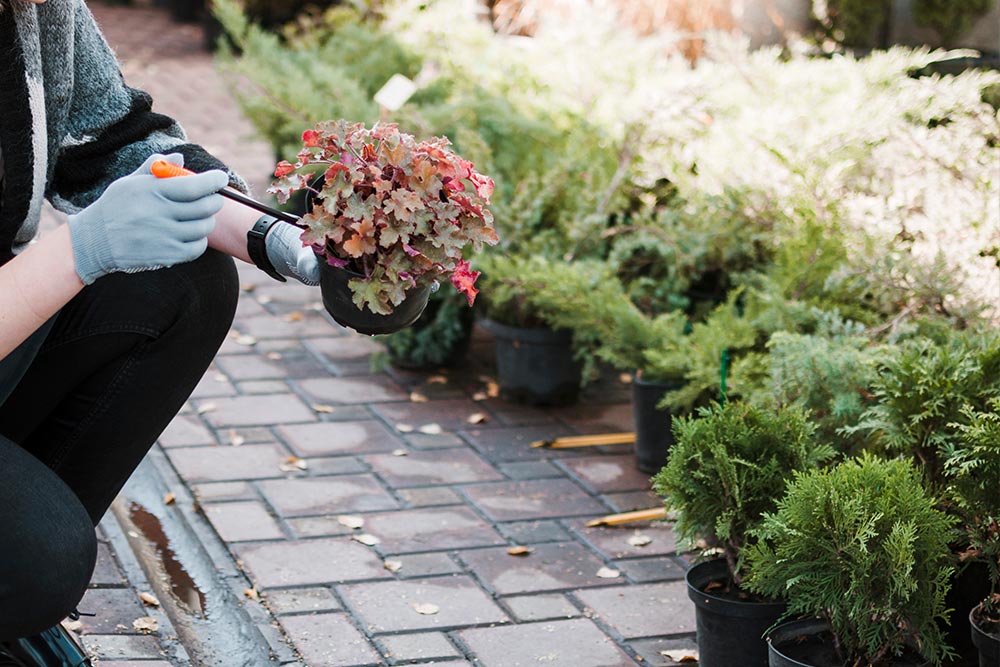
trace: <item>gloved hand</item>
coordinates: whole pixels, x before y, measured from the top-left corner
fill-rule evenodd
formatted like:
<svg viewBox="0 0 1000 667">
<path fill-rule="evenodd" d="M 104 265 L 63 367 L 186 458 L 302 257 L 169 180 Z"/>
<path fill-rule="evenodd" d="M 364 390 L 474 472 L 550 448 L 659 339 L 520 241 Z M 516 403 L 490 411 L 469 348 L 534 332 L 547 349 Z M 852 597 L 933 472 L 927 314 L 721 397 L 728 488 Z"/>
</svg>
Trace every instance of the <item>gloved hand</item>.
<svg viewBox="0 0 1000 667">
<path fill-rule="evenodd" d="M 85 284 L 91 284 L 100 277 L 113 272 L 137 272 L 171 266 L 193 260 L 206 251 L 207 237 L 214 227 L 214 215 L 223 207 L 223 197 L 216 192 L 227 185 L 228 177 L 223 171 L 215 170 L 182 178 L 159 179 L 150 174 L 150 165 L 156 160 L 163 159 L 182 165 L 183 159 L 180 154 L 158 155 L 150 156 L 134 173 L 114 181 L 98 199 L 85 209 L 69 217 L 69 226 L 77 273 Z"/>
<path fill-rule="evenodd" d="M 319 267 L 315 254 L 310 247 L 303 247 L 300 237 L 302 231 L 293 225 L 279 222 L 271 227 L 265 238 L 265 247 L 268 258 L 275 270 L 281 275 L 298 280 L 306 285 L 313 286 L 320 284 Z"/>
</svg>

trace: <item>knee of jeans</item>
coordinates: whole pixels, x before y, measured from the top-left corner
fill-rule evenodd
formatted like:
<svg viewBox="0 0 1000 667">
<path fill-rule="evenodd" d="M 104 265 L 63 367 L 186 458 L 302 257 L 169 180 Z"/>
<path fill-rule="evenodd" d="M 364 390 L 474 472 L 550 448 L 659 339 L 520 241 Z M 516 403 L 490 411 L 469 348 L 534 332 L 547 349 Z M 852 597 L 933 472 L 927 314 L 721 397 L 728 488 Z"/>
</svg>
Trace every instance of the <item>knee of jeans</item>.
<svg viewBox="0 0 1000 667">
<path fill-rule="evenodd" d="M 210 249 L 197 260 L 177 267 L 180 279 L 178 283 L 184 291 L 181 301 L 183 311 L 178 321 L 192 323 L 196 326 L 200 338 L 220 344 L 230 329 L 234 318 L 239 294 L 239 280 L 233 259 L 226 254 Z"/>
<path fill-rule="evenodd" d="M 14 560 L 7 563 L 0 588 L 0 639 L 5 640 L 37 634 L 61 621 L 78 605 L 88 586 L 96 563 L 97 543 L 93 527 L 85 514 L 81 517 L 74 515 L 72 524 L 45 522 L 50 528 L 40 529 L 51 533 L 43 540 L 33 540 L 34 546 L 30 553 L 8 554 L 0 560 Z"/>
</svg>

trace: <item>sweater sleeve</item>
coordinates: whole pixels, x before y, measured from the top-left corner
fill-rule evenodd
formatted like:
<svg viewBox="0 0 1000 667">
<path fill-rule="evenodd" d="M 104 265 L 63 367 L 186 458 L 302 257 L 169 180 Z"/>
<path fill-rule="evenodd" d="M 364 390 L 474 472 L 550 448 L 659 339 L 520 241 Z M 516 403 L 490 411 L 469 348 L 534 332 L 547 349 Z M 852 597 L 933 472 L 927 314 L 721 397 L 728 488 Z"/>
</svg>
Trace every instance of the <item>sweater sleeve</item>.
<svg viewBox="0 0 1000 667">
<path fill-rule="evenodd" d="M 198 172 L 213 169 L 221 169 L 228 172 L 231 186 L 244 192 L 250 190 L 244 180 L 199 145 L 189 142 L 184 131 L 174 119 L 152 111 L 152 100 L 149 94 L 126 85 L 116 58 L 101 33 L 91 13 L 82 0 L 70 0 L 74 6 L 73 79 L 70 98 L 49 189 L 49 196 L 55 207 L 68 212 L 77 211 L 95 201 L 111 182 L 133 171 L 152 153 L 182 153 L 186 167 Z"/>
</svg>

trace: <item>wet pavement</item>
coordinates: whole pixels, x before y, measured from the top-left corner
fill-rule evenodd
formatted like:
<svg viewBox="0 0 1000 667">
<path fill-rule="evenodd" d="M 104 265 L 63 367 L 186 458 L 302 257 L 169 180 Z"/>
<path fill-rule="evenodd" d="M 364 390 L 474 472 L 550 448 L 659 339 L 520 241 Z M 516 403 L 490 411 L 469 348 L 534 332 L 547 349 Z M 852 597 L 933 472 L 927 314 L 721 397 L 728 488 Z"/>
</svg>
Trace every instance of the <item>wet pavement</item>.
<svg viewBox="0 0 1000 667">
<path fill-rule="evenodd" d="M 235 594 L 230 603 L 257 628 L 276 664 L 340 667 L 414 664 L 459 667 L 670 665 L 694 643 L 694 613 L 682 580 L 688 561 L 678 552 L 668 523 L 587 528 L 587 521 L 607 514 L 659 506 L 627 445 L 556 451 L 529 447 L 532 441 L 562 436 L 633 430 L 627 388 L 616 376 L 588 388 L 579 405 L 541 410 L 481 397 L 493 379 L 493 343 L 478 327 L 469 354 L 460 368 L 421 373 L 372 366 L 380 343 L 334 325 L 321 308 L 317 289 L 275 282 L 252 267 L 241 265 L 242 294 L 234 328 L 202 382 L 150 454 L 168 493 L 149 492 L 144 506 L 120 503 L 102 522 L 99 567 L 79 609 L 98 613 L 72 625 L 101 665 L 111 667 L 200 665 L 197 651 L 185 649 L 185 615 L 211 614 L 213 584 L 184 579 L 185 550 L 172 551 L 169 525 L 184 512 L 221 580 Z M 256 139 L 202 46 L 201 26 L 173 23 L 161 7 L 92 4 L 92 9 L 121 60 L 127 81 L 152 93 L 156 110 L 178 118 L 192 137 L 242 173 L 261 196 L 274 161 L 267 145 Z M 139 594 L 175 596 L 183 603 L 150 606 Z M 160 548 L 131 550 L 143 540 Z M 232 647 L 253 640 L 233 637 Z"/>
</svg>

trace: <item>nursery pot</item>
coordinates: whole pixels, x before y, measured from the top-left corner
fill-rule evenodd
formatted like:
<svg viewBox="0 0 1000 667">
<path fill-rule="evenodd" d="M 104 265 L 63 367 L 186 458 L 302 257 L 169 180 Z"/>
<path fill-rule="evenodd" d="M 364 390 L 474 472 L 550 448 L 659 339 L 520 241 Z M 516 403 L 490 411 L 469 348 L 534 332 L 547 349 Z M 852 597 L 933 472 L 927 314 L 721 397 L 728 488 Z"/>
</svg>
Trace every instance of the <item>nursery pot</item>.
<svg viewBox="0 0 1000 667">
<path fill-rule="evenodd" d="M 714 582 L 723 582 L 729 577 L 725 559 L 716 559 L 698 564 L 689 569 L 686 575 L 688 596 L 695 604 L 699 666 L 704 667 L 768 667 L 768 651 L 764 636 L 765 631 L 775 623 L 786 610 L 785 602 L 753 602 L 729 599 L 711 592 L 704 592 L 705 587 Z"/>
<path fill-rule="evenodd" d="M 968 617 L 971 630 L 972 643 L 978 651 L 979 657 L 978 667 L 1000 667 L 1000 634 L 987 632 L 982 626 L 981 604 L 973 608 Z"/>
<path fill-rule="evenodd" d="M 833 642 L 833 636 L 828 623 L 820 619 L 807 619 L 788 622 L 777 627 L 767 635 L 768 657 L 768 667 L 843 667 L 844 663 L 837 658 Z M 914 652 L 910 652 L 890 662 L 891 667 L 929 667 L 931 663 Z"/>
<path fill-rule="evenodd" d="M 415 288 L 407 291 L 405 299 L 387 315 L 373 313 L 366 307 L 362 309 L 355 305 L 349 286 L 349 281 L 353 278 L 363 278 L 362 274 L 347 269 L 331 266 L 324 257 L 317 257 L 320 268 L 320 287 L 324 307 L 337 323 L 355 330 L 359 333 L 367 335 L 386 334 L 398 331 L 412 324 L 420 315 L 427 304 L 431 289 L 430 285 Z"/>
<path fill-rule="evenodd" d="M 635 448 L 637 468 L 644 473 L 652 475 L 657 473 L 666 463 L 670 448 L 674 443 L 670 412 L 656 408 L 664 395 L 683 386 L 681 382 L 664 382 L 646 381 L 638 373 L 632 385 L 632 404 L 635 434 Z"/>
<path fill-rule="evenodd" d="M 972 642 L 973 632 L 970 628 L 970 616 L 966 611 L 975 607 L 988 596 L 991 590 L 988 567 L 985 562 L 974 561 L 957 571 L 952 578 L 952 584 L 945 596 L 945 607 L 954 610 L 948 624 L 942 626 L 946 641 L 961 657 L 946 663 L 949 667 L 978 667 L 975 647 Z M 1000 662 L 996 662 L 993 667 L 1000 667 Z"/>
<path fill-rule="evenodd" d="M 523 328 L 506 325 L 487 319 L 482 321 L 482 327 L 495 336 L 498 380 L 501 397 L 506 401 L 531 405 L 559 406 L 572 404 L 578 399 L 581 380 L 581 364 L 573 357 L 571 332 L 546 328 Z"/>
</svg>

